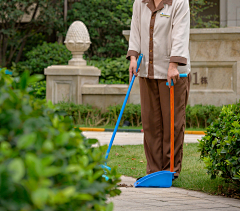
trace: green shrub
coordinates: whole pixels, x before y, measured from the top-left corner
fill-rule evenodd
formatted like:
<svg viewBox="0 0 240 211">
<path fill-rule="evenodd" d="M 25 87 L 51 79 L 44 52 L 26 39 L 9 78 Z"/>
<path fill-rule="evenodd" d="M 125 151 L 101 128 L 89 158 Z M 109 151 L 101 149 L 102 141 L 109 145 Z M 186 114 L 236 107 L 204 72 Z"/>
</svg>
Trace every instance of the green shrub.
<svg viewBox="0 0 240 211">
<path fill-rule="evenodd" d="M 32 89 L 31 93 L 35 98 L 44 99 L 46 98 L 46 81 L 39 81 L 37 82 L 36 82 L 30 85 L 30 86 L 33 90 Z"/>
<path fill-rule="evenodd" d="M 17 211 L 21 210 L 30 211 L 56 211 L 77 210 L 81 211 L 94 210 L 112 210 L 113 204 L 106 204 L 107 196 L 114 196 L 121 192 L 115 187 L 121 175 L 117 175 L 115 167 L 108 175 L 110 179 L 107 182 L 102 176 L 103 170 L 99 165 L 104 163 L 104 157 L 106 146 L 92 147 L 91 145 L 98 142 L 94 139 L 86 139 L 76 128 L 75 131 L 71 118 L 61 116 L 56 113 L 56 108 L 50 103 L 46 104 L 43 100 L 35 99 L 28 92 L 28 85 L 37 81 L 37 77 L 33 76 L 29 77 L 28 73 L 24 72 L 19 80 L 14 81 L 10 76 L 6 75 L 1 72 L 0 75 L 0 210 L 5 211 Z"/>
<path fill-rule="evenodd" d="M 230 105 L 223 107 L 219 116 L 207 129 L 207 134 L 199 142 L 199 149 L 201 152 L 201 158 L 205 163 L 207 169 L 212 178 L 219 176 L 239 185 L 240 185 L 240 121 L 240 103 L 236 104 Z"/>
<path fill-rule="evenodd" d="M 101 84 L 128 84 L 129 82 L 129 62 L 130 61 L 126 60 L 126 56 L 122 56 L 119 58 L 113 59 L 109 58 L 100 60 L 99 61 L 95 60 L 91 60 L 88 64 L 96 67 L 100 69 L 101 71 L 101 75 L 99 79 Z"/>
<path fill-rule="evenodd" d="M 26 71 L 24 70 L 29 70 L 31 74 L 36 73 L 44 74 L 44 68 L 47 68 L 48 66 L 55 65 L 66 65 L 71 58 L 71 52 L 64 46 L 66 45 L 55 43 L 48 43 L 44 42 L 43 45 L 38 45 L 38 46 L 34 48 L 25 55 L 27 60 L 22 62 L 17 63 L 16 68 L 20 73 Z"/>
</svg>

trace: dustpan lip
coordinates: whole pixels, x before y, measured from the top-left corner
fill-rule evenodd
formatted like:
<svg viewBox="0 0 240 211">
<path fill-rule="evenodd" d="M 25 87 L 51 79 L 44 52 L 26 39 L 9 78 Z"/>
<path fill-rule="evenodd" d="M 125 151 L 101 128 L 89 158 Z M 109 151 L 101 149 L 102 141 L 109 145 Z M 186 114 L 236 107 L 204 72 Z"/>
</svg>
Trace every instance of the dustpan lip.
<svg viewBox="0 0 240 211">
<path fill-rule="evenodd" d="M 139 185 L 139 184 L 145 182 L 145 181 L 150 179 L 151 178 L 155 177 L 162 174 L 172 174 L 172 175 L 177 172 L 172 172 L 164 170 L 162 171 L 160 171 L 152 173 L 143 177 L 135 182 L 134 185 L 136 187 L 142 187 L 140 186 Z"/>
</svg>

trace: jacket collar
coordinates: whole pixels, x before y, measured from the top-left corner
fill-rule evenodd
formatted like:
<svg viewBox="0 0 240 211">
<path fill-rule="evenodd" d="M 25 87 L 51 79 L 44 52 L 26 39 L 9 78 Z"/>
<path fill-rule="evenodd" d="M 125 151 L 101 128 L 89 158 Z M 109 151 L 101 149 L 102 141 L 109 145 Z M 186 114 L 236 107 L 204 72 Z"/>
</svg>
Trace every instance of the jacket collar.
<svg viewBox="0 0 240 211">
<path fill-rule="evenodd" d="M 147 6 L 152 12 L 155 12 L 164 8 L 164 4 L 172 5 L 172 1 L 174 0 L 162 0 L 159 4 L 157 8 L 155 8 L 154 0 L 142 0 L 143 3 L 148 3 Z"/>
</svg>

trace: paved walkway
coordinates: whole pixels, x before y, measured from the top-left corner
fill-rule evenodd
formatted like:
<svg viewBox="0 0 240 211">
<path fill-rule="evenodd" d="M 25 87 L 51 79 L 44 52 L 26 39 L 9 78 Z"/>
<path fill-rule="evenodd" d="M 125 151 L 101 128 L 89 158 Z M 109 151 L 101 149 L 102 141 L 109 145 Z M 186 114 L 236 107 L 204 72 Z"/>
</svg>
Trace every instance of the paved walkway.
<svg viewBox="0 0 240 211">
<path fill-rule="evenodd" d="M 121 195 L 108 199 L 114 203 L 114 211 L 167 211 L 171 210 L 178 211 L 200 211 L 204 210 L 211 211 L 240 211 L 240 200 L 228 198 L 220 196 L 214 196 L 199 192 L 195 191 L 191 191 L 179 188 L 174 187 L 168 188 L 147 188 L 121 187 Z M 133 185 L 135 179 L 128 177 L 123 176 L 121 184 Z"/>
<path fill-rule="evenodd" d="M 143 144 L 143 133 L 135 133 L 129 132 L 131 133 L 122 132 L 118 132 L 115 137 L 114 141 L 114 145 L 136 145 Z M 100 132 L 84 131 L 83 134 L 88 138 L 97 138 L 99 141 L 101 145 L 108 144 L 109 144 L 110 140 L 111 140 L 112 132 Z M 185 134 L 184 142 L 187 143 L 197 143 L 197 140 L 202 138 L 203 136 L 204 135 L 199 135 Z"/>
</svg>

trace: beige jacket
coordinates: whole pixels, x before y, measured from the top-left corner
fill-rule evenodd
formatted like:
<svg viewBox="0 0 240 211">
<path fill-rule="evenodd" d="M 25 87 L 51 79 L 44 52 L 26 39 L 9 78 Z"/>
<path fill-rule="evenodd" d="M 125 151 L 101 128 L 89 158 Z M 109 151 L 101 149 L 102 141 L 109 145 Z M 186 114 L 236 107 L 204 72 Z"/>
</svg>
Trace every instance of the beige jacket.
<svg viewBox="0 0 240 211">
<path fill-rule="evenodd" d="M 190 67 L 189 44 L 190 20 L 189 0 L 164 0 L 155 8 L 154 0 L 135 0 L 133 7 L 133 11 L 129 44 L 129 47 L 127 55 L 127 59 L 130 59 L 130 56 L 138 56 L 141 52 L 143 55 L 143 59 L 139 74 L 140 77 L 146 77 L 152 79 L 167 79 L 167 75 L 169 64 L 169 62 L 175 62 L 179 64 L 178 69 L 180 73 L 190 73 Z"/>
</svg>

